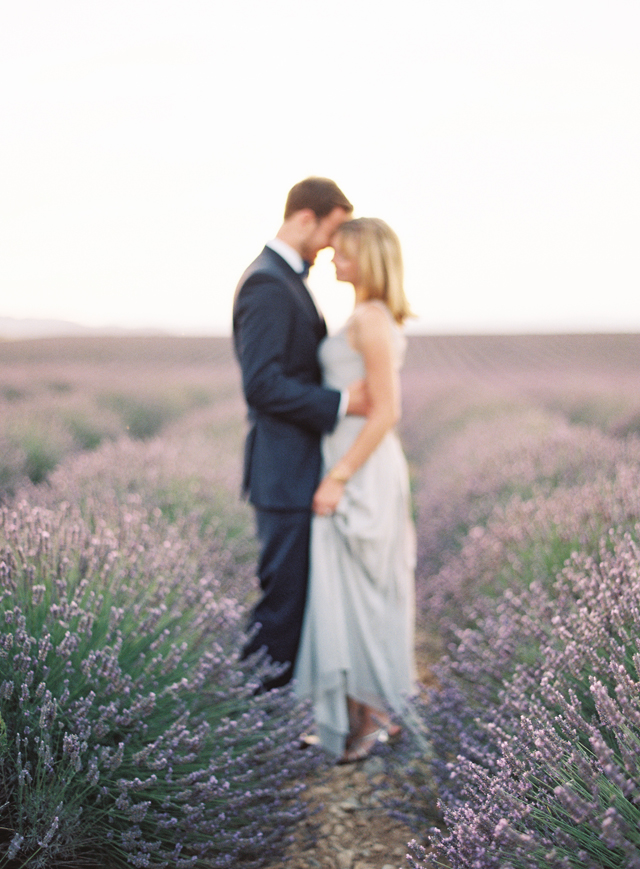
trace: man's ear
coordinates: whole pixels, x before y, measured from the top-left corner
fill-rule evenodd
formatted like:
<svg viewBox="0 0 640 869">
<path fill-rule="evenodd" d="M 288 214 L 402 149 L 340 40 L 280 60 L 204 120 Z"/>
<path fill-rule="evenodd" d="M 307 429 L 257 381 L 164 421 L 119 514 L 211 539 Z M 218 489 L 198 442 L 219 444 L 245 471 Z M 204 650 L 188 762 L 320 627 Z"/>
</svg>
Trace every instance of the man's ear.
<svg viewBox="0 0 640 869">
<path fill-rule="evenodd" d="M 297 213 L 300 225 L 305 228 L 312 224 L 316 224 L 317 220 L 315 213 L 311 208 L 303 208 L 305 209 L 300 209 Z"/>
</svg>

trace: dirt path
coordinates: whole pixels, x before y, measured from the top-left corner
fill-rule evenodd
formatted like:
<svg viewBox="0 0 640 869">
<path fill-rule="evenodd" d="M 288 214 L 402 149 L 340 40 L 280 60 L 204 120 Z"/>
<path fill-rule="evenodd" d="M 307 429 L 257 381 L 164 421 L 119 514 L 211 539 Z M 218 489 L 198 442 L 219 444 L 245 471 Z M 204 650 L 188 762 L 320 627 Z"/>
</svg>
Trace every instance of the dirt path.
<svg viewBox="0 0 640 869">
<path fill-rule="evenodd" d="M 390 815 L 387 806 L 393 793 L 393 785 L 385 773 L 385 758 L 375 753 L 364 762 L 343 766 L 326 767 L 317 772 L 309 784 L 307 799 L 311 808 L 310 816 L 296 831 L 295 840 L 288 853 L 288 861 L 281 866 L 285 869 L 407 869 L 407 843 L 415 837 L 410 828 Z M 419 643 L 417 652 L 419 680 L 425 685 L 433 682 L 428 662 L 430 655 L 423 644 Z M 381 752 L 393 752 L 393 748 L 383 748 Z"/>
<path fill-rule="evenodd" d="M 384 772 L 384 759 L 373 756 L 361 764 L 333 767 L 318 774 L 317 781 L 310 783 L 308 798 L 312 808 L 317 810 L 298 829 L 286 866 L 290 869 L 400 869 L 406 869 L 407 842 L 414 837 L 411 830 L 399 821 L 389 817 L 385 804 L 388 794 Z"/>
</svg>

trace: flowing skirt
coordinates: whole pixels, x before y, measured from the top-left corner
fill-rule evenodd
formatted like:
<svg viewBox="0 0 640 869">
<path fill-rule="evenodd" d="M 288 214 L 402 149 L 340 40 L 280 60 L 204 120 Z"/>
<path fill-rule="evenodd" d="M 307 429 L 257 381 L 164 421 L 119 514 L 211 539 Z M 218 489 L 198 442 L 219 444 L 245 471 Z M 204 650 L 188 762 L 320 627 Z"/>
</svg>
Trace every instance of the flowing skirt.
<svg viewBox="0 0 640 869">
<path fill-rule="evenodd" d="M 366 463 L 348 482 L 336 513 L 328 517 L 315 516 L 312 521 L 310 578 L 301 642 L 295 670 L 295 689 L 300 699 L 311 699 L 321 745 L 334 754 L 341 755 L 349 729 L 346 696 L 384 711 L 394 711 L 400 715 L 407 698 L 414 690 L 414 616 L 415 533 L 410 513 L 410 495 L 406 461 L 396 432 L 389 433 Z M 357 424 L 347 417 L 323 443 L 325 467 L 330 467 L 344 452 L 346 445 L 354 435 Z"/>
</svg>

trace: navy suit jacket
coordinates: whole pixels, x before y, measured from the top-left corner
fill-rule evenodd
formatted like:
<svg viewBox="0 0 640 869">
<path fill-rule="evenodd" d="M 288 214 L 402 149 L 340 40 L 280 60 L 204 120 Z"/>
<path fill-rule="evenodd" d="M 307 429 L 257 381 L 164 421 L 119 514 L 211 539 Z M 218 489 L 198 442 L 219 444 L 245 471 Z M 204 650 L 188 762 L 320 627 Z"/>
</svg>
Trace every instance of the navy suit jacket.
<svg viewBox="0 0 640 869">
<path fill-rule="evenodd" d="M 234 302 L 233 326 L 235 351 L 241 367 L 244 394 L 249 410 L 249 428 L 245 448 L 243 490 L 255 507 L 267 509 L 309 509 L 320 474 L 320 436 L 335 427 L 340 399 L 340 392 L 320 386 L 321 373 L 317 355 L 318 346 L 327 333 L 326 326 L 301 278 L 282 257 L 266 246 L 240 279 Z"/>
</svg>

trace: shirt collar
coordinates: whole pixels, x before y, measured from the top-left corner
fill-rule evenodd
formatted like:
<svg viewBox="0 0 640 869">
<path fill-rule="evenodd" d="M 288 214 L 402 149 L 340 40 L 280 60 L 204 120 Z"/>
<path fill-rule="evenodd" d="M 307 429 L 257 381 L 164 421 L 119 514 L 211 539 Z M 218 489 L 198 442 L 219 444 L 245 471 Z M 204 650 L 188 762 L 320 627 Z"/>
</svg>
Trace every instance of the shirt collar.
<svg viewBox="0 0 640 869">
<path fill-rule="evenodd" d="M 282 240 L 276 237 L 265 244 L 282 257 L 291 267 L 298 274 L 302 273 L 304 268 L 304 264 L 302 256 L 288 244 Z"/>
</svg>

